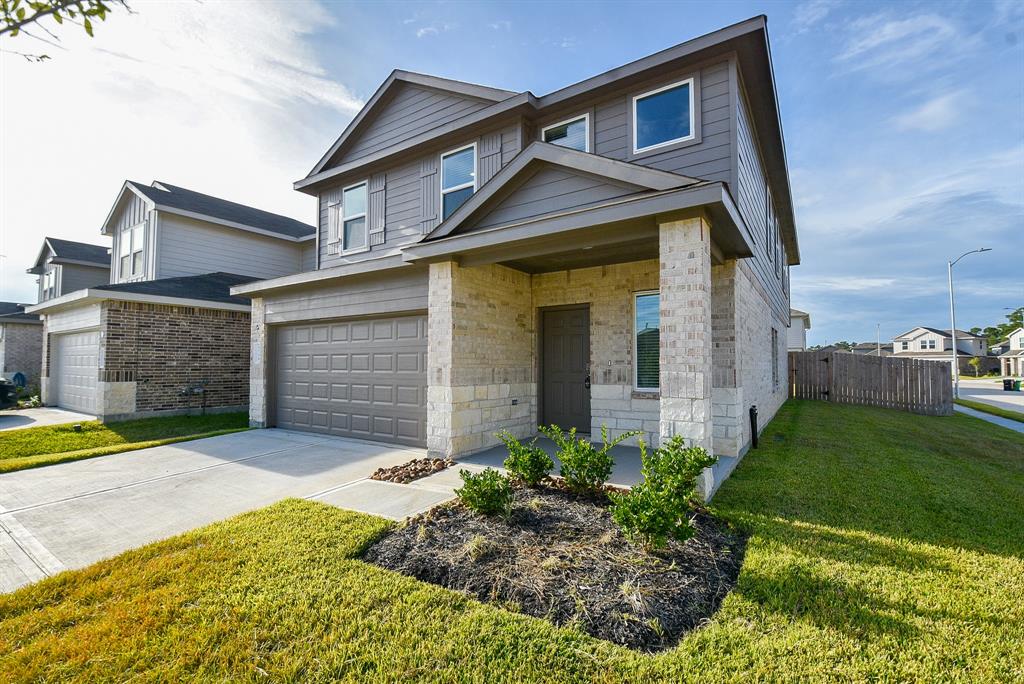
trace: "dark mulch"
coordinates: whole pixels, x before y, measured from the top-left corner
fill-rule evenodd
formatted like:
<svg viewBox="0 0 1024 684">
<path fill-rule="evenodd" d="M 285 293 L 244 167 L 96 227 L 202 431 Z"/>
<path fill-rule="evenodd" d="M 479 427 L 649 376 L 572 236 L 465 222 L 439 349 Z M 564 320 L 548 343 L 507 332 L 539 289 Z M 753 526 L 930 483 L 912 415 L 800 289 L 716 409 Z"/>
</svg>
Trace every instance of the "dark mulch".
<svg viewBox="0 0 1024 684">
<path fill-rule="evenodd" d="M 431 458 L 421 458 L 396 466 L 378 469 L 371 475 L 369 479 L 399 483 L 408 483 L 440 471 L 454 464 L 451 459 Z"/>
<path fill-rule="evenodd" d="M 712 615 L 735 584 L 746 548 L 746 538 L 702 510 L 695 517 L 696 534 L 684 543 L 671 542 L 667 549 L 649 553 L 626 539 L 611 519 L 607 501 L 577 496 L 556 487 L 546 486 L 535 489 L 516 487 L 514 510 L 508 519 L 478 516 L 456 502 L 440 506 L 408 521 L 369 548 L 365 557 L 369 562 L 512 609 L 562 625 L 574 624 L 593 636 L 635 649 L 654 651 L 674 646 L 683 634 L 699 626 Z"/>
</svg>

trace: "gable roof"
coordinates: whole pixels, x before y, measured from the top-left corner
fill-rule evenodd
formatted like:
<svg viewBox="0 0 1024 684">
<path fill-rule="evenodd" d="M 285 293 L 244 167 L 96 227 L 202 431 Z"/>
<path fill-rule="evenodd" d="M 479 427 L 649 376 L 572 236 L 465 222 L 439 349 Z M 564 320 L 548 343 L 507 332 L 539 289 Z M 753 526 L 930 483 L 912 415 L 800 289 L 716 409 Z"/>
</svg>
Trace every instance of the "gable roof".
<svg viewBox="0 0 1024 684">
<path fill-rule="evenodd" d="M 491 102 L 499 102 L 516 95 L 516 92 L 423 74 L 395 69 L 390 74 L 346 127 L 338 138 L 306 176 L 312 176 L 318 173 L 362 130 L 371 122 L 393 93 L 405 83 L 418 85 L 474 99 Z"/>
<path fill-rule="evenodd" d="M 637 192 L 670 190 L 700 184 L 703 180 L 616 160 L 544 142 L 536 141 L 529 145 L 488 181 L 448 218 L 427 235 L 423 241 L 438 239 L 452 234 L 488 208 L 524 179 L 533 175 L 540 166 L 555 166 L 637 187 Z"/>
<path fill-rule="evenodd" d="M 1024 327 L 1018 327 L 1007 334 L 1003 340 L 1003 342 L 1008 342 L 1012 336 L 1016 335 L 1017 333 L 1024 332 Z"/>
<path fill-rule="evenodd" d="M 810 314 L 806 312 L 792 308 L 790 308 L 790 314 L 791 320 L 794 318 L 800 318 L 804 320 L 805 329 L 810 329 L 811 325 L 811 321 Z"/>
<path fill-rule="evenodd" d="M 314 240 L 316 230 L 313 226 L 291 218 L 159 181 L 155 181 L 150 185 L 126 180 L 104 224 L 103 233 L 110 232 L 113 219 L 128 193 L 132 192 L 146 201 L 150 208 L 192 218 L 196 218 L 226 226 L 292 241 Z"/>
<path fill-rule="evenodd" d="M 37 315 L 25 313 L 25 308 L 30 305 L 11 302 L 0 302 L 0 324 L 7 322 L 36 323 L 41 322 Z"/>
<path fill-rule="evenodd" d="M 109 268 L 111 259 L 108 247 L 56 238 L 45 237 L 39 253 L 32 267 L 26 271 L 31 274 L 38 274 L 42 272 L 42 268 L 47 252 L 51 253 L 53 263 L 68 263 L 105 268 Z"/>
<path fill-rule="evenodd" d="M 938 329 L 925 326 L 919 326 L 893 338 L 900 339 L 910 336 L 920 330 L 936 334 L 944 338 L 951 338 L 952 336 L 950 329 Z M 958 329 L 956 331 L 957 336 L 965 338 L 985 339 L 985 336 L 976 334 Z M 912 336 L 915 338 L 924 333 Z"/>
</svg>

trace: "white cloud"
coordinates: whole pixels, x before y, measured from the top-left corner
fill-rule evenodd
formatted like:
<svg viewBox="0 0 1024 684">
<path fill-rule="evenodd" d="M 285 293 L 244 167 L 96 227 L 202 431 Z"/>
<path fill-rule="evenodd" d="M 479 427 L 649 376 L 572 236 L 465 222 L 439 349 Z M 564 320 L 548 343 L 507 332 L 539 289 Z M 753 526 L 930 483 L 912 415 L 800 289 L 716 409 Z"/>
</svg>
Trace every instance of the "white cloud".
<svg viewBox="0 0 1024 684">
<path fill-rule="evenodd" d="M 124 179 L 163 180 L 310 221 L 315 217 L 314 200 L 291 190 L 290 183 L 306 173 L 331 139 L 363 103 L 345 87 L 329 78 L 305 38 L 331 24 L 333 19 L 318 3 L 306 0 L 299 3 L 137 3 L 134 15 L 114 11 L 90 39 L 78 30 L 62 30 L 63 50 L 27 42 L 18 49 L 49 52 L 53 60 L 35 65 L 8 54 L 0 54 L 0 183 L 5 196 L 0 204 L 0 253 L 4 254 L 0 299 L 28 299 L 35 290 L 30 277 L 23 275 L 46 234 L 102 244 L 99 227 Z"/>
<path fill-rule="evenodd" d="M 505 20 L 497 20 L 499 21 L 492 22 L 488 24 L 488 27 L 494 30 L 503 30 L 507 31 L 511 30 L 512 25 L 511 21 Z"/>
<path fill-rule="evenodd" d="M 934 14 L 919 14 L 914 16 L 895 18 L 886 12 L 856 19 L 850 24 L 848 41 L 836 60 L 855 70 L 870 68 L 892 70 L 887 76 L 908 76 L 913 74 L 907 67 L 924 68 L 934 68 L 957 56 L 977 43 L 977 37 L 964 35 L 950 19 Z"/>
<path fill-rule="evenodd" d="M 422 38 L 428 36 L 434 36 L 453 30 L 457 28 L 457 24 L 442 22 L 433 22 L 427 25 L 419 27 L 415 32 L 416 38 Z"/>
<path fill-rule="evenodd" d="M 958 121 L 964 110 L 964 103 L 968 101 L 966 91 L 957 91 L 936 96 L 910 111 L 896 116 L 892 120 L 898 129 L 903 130 L 934 132 L 940 131 L 950 127 Z"/>
<path fill-rule="evenodd" d="M 825 19 L 839 4 L 838 0 L 809 0 L 806 2 L 802 3 L 795 8 L 793 20 L 797 33 L 805 33 Z"/>
</svg>

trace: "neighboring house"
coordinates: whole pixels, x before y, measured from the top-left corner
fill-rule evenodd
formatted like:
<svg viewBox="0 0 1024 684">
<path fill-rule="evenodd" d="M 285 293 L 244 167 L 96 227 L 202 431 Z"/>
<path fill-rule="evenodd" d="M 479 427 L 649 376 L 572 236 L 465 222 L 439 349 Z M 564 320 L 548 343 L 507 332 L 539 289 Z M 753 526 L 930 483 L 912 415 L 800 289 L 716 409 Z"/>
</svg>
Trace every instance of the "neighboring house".
<svg viewBox="0 0 1024 684">
<path fill-rule="evenodd" d="M 46 237 L 34 265 L 26 271 L 38 277 L 38 287 L 37 304 L 83 288 L 109 282 L 110 266 L 110 249 L 104 246 Z"/>
<path fill-rule="evenodd" d="M 7 379 L 14 379 L 15 375 L 20 373 L 24 378 L 26 387 L 33 390 L 39 387 L 42 340 L 42 326 L 38 316 L 24 312 L 27 305 L 8 302 L 0 302 L 0 376 Z"/>
<path fill-rule="evenodd" d="M 805 312 L 790 308 L 790 323 L 787 334 L 787 351 L 805 351 L 807 348 L 806 331 L 810 329 L 811 325 L 810 315 Z"/>
<path fill-rule="evenodd" d="M 1024 328 L 1018 328 L 1009 334 L 1005 341 L 1007 348 L 999 357 L 1000 371 L 1003 376 L 1024 376 Z"/>
<path fill-rule="evenodd" d="M 125 182 L 100 232 L 114 239 L 106 282 L 56 296 L 28 309 L 44 319 L 41 386 L 43 403 L 90 413 L 106 419 L 207 410 L 243 410 L 248 405 L 249 375 L 250 306 L 247 298 L 232 296 L 229 288 L 253 280 L 296 273 L 315 262 L 315 228 L 295 220 L 164 183 L 144 184 Z"/>
<path fill-rule="evenodd" d="M 917 327 L 893 339 L 893 353 L 895 357 L 945 361 L 952 364 L 952 336 L 950 330 L 938 329 L 927 327 Z M 983 373 L 998 368 L 998 362 L 987 354 L 988 346 L 986 337 L 957 329 L 956 334 L 957 347 L 959 358 L 960 374 L 974 374 L 975 370 L 970 364 L 972 358 L 980 358 L 978 372 Z"/>
<path fill-rule="evenodd" d="M 752 440 L 748 410 L 756 404 L 763 426 L 786 399 L 789 266 L 799 262 L 790 187 L 765 22 L 758 16 L 540 97 L 401 71 L 393 72 L 296 189 L 319 198 L 319 253 L 317 270 L 232 288 L 253 301 L 251 423 L 426 447 L 431 454 L 457 456 L 492 446 L 503 428 L 520 437 L 535 434 L 537 425 L 553 423 L 596 435 L 605 424 L 613 435 L 638 428 L 650 444 L 678 434 L 725 457 L 743 454 Z"/>
<path fill-rule="evenodd" d="M 849 351 L 856 354 L 871 356 L 880 356 L 885 357 L 893 355 L 893 345 L 889 343 L 882 344 L 869 342 L 862 342 L 854 345 Z"/>
</svg>

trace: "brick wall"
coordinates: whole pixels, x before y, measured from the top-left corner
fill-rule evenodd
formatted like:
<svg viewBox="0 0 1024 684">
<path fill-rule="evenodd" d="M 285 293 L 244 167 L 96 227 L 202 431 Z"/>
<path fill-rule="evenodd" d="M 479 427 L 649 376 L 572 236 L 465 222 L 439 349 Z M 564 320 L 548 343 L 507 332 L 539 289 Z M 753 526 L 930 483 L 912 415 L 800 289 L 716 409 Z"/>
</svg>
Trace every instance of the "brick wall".
<svg viewBox="0 0 1024 684">
<path fill-rule="evenodd" d="M 135 412 L 146 412 L 198 408 L 204 405 L 204 398 L 196 395 L 182 396 L 184 386 L 205 382 L 205 404 L 207 408 L 248 405 L 249 390 L 250 314 L 244 312 L 114 301 L 103 304 L 101 334 L 100 383 L 135 383 Z"/>
<path fill-rule="evenodd" d="M 41 374 L 43 326 L 39 324 L 25 323 L 3 323 L 3 338 L 0 342 L 0 372 L 11 374 L 18 372 L 25 374 L 27 382 L 27 387 L 34 390 L 38 390 Z"/>
</svg>

